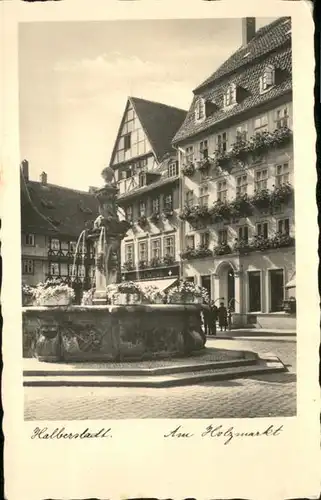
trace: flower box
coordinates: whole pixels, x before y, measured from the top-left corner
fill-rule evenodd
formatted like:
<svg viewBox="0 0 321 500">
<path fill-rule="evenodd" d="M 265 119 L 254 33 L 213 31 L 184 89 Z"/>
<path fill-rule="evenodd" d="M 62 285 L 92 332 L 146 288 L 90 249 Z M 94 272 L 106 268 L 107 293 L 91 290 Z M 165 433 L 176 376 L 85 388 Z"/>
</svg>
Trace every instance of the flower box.
<svg viewBox="0 0 321 500">
<path fill-rule="evenodd" d="M 146 216 L 142 216 L 140 217 L 139 217 L 137 221 L 138 225 L 142 228 L 146 227 L 148 225 L 148 221 Z"/>
<path fill-rule="evenodd" d="M 63 283 L 59 280 L 49 280 L 44 283 L 39 283 L 35 289 L 34 295 L 37 305 L 44 306 L 67 306 L 71 304 L 75 296 L 74 290 L 68 285 Z"/>
<path fill-rule="evenodd" d="M 182 170 L 182 174 L 189 177 L 193 176 L 195 172 L 195 167 L 193 163 L 189 163 L 185 165 L 183 165 Z"/>
<path fill-rule="evenodd" d="M 44 298 L 37 300 L 37 304 L 41 306 L 48 306 L 46 307 L 53 306 L 66 306 L 70 305 L 71 301 L 69 295 L 65 293 L 60 294 L 52 297 Z"/>
</svg>

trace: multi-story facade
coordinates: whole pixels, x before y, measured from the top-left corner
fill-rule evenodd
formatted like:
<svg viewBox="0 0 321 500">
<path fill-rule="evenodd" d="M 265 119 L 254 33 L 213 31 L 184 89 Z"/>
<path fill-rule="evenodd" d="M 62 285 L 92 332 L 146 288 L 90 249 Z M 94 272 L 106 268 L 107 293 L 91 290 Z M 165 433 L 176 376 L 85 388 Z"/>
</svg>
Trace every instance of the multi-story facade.
<svg viewBox="0 0 321 500">
<path fill-rule="evenodd" d="M 21 245 L 22 267 L 22 283 L 33 286 L 52 278 L 58 278 L 72 285 L 75 290 L 77 302 L 79 301 L 82 290 L 90 288 L 94 281 L 94 272 L 95 272 L 93 247 L 81 240 L 76 252 L 77 241 L 81 233 L 98 215 L 98 202 L 93 193 L 74 190 L 48 183 L 47 174 L 43 171 L 39 182 L 29 180 L 29 167 L 28 162 L 24 160 L 21 167 Z"/>
<path fill-rule="evenodd" d="M 132 97 L 127 102 L 113 151 L 110 164 L 114 170 L 119 190 L 118 202 L 124 217 L 133 224 L 121 245 L 122 279 L 140 281 L 146 285 L 151 281 L 164 289 L 180 276 L 179 258 L 180 250 L 179 227 L 181 223 L 177 215 L 180 203 L 179 194 L 179 170 L 176 150 L 171 146 L 171 141 L 186 117 L 186 111 L 166 105 Z"/>
<path fill-rule="evenodd" d="M 179 160 L 182 177 L 182 239 L 185 243 L 182 253 L 183 276 L 193 278 L 209 290 L 212 299 L 223 302 L 235 310 L 234 321 L 239 324 L 255 323 L 264 327 L 293 327 L 296 320 L 283 312 L 283 303 L 293 291 L 287 291 L 286 283 L 291 280 L 295 272 L 293 174 L 292 116 L 291 25 L 290 18 L 282 18 L 255 32 L 255 19 L 249 17 L 243 21 L 243 45 L 206 80 L 194 90 L 194 97 L 185 121 L 173 140 L 173 144 L 180 149 Z"/>
</svg>

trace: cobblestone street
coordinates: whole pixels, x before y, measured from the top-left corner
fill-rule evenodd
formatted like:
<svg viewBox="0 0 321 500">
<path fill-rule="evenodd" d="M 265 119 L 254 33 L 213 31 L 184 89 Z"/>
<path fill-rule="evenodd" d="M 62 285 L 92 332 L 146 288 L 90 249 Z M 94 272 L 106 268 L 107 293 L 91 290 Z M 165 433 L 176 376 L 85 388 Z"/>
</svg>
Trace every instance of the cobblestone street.
<svg viewBox="0 0 321 500">
<path fill-rule="evenodd" d="M 292 416 L 296 414 L 296 343 L 260 340 L 230 340 L 234 348 L 241 348 L 266 353 L 272 353 L 278 356 L 288 368 L 289 372 L 265 375 L 257 375 L 244 379 L 209 382 L 191 386 L 167 388 L 125 388 L 55 387 L 25 387 L 25 420 L 71 420 L 94 419 L 151 418 L 233 418 L 283 416 Z M 210 339 L 208 345 L 213 344 Z"/>
</svg>

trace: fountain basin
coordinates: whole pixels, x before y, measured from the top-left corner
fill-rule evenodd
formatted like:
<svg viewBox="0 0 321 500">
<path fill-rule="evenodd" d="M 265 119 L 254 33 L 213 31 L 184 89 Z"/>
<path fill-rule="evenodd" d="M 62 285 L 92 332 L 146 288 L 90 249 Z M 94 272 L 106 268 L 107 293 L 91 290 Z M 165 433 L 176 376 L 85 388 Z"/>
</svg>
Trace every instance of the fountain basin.
<svg viewBox="0 0 321 500">
<path fill-rule="evenodd" d="M 35 307 L 26 307 L 22 309 L 24 357 L 37 357 L 40 361 L 55 362 L 82 361 L 111 361 L 157 359 L 186 355 L 201 349 L 205 346 L 206 338 L 201 329 L 201 306 L 197 304 L 141 304 L 133 305 Z"/>
</svg>

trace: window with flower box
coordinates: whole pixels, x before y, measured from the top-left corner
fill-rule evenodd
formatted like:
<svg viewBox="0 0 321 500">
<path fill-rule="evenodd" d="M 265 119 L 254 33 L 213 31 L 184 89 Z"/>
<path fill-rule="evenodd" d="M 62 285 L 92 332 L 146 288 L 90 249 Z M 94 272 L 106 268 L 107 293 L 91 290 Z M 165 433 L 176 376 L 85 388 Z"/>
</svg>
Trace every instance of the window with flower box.
<svg viewBox="0 0 321 500">
<path fill-rule="evenodd" d="M 30 259 L 23 259 L 22 264 L 22 273 L 25 274 L 34 274 L 34 261 Z"/>
<path fill-rule="evenodd" d="M 208 231 L 200 233 L 200 243 L 203 247 L 207 248 L 209 247 L 210 239 L 210 233 Z"/>
<path fill-rule="evenodd" d="M 127 221 L 131 222 L 133 219 L 133 207 L 130 205 L 125 208 L 125 217 Z"/>
<path fill-rule="evenodd" d="M 248 236 L 249 232 L 248 230 L 248 226 L 240 226 L 238 229 L 238 237 L 239 239 L 247 242 L 248 240 Z"/>
<path fill-rule="evenodd" d="M 187 146 L 185 150 L 185 161 L 186 163 L 193 162 L 194 158 L 194 147 L 192 146 Z"/>
<path fill-rule="evenodd" d="M 247 194 L 248 186 L 248 180 L 247 175 L 241 175 L 243 176 L 238 176 L 236 179 L 236 196 L 240 196 L 245 195 Z"/>
<path fill-rule="evenodd" d="M 161 198 L 157 197 L 152 200 L 152 211 L 158 213 L 160 209 L 160 199 Z"/>
<path fill-rule="evenodd" d="M 189 235 L 185 237 L 187 238 L 185 240 L 186 244 L 187 249 L 188 248 L 195 249 L 195 236 L 193 235 Z"/>
<path fill-rule="evenodd" d="M 168 194 L 164 196 L 164 209 L 167 211 L 172 211 L 173 209 L 173 197 L 172 193 L 168 193 Z"/>
<path fill-rule="evenodd" d="M 223 153 L 227 151 L 227 133 L 225 132 L 221 133 L 223 134 L 218 134 L 217 137 L 217 150 L 221 153 Z"/>
<path fill-rule="evenodd" d="M 268 177 L 268 170 L 266 169 L 262 169 L 264 170 L 259 170 L 255 172 L 255 179 L 254 186 L 255 192 L 259 192 L 263 190 L 267 189 Z"/>
<path fill-rule="evenodd" d="M 134 246 L 131 242 L 131 244 L 125 244 L 125 261 L 128 262 L 134 262 Z"/>
<path fill-rule="evenodd" d="M 141 217 L 146 216 L 146 202 L 144 201 L 140 201 L 139 206 L 139 216 Z"/>
<path fill-rule="evenodd" d="M 288 108 L 286 107 L 282 107 L 284 108 L 277 109 L 275 112 L 275 121 L 276 129 L 277 129 L 290 126 L 289 125 L 289 119 Z"/>
<path fill-rule="evenodd" d="M 60 275 L 60 267 L 59 263 L 49 263 L 49 274 L 53 276 L 57 276 Z"/>
<path fill-rule="evenodd" d="M 286 219 L 281 219 L 277 221 L 277 228 L 278 232 L 285 235 L 289 235 L 290 231 L 290 223 L 289 218 L 284 218 Z"/>
<path fill-rule="evenodd" d="M 256 224 L 256 232 L 257 236 L 260 236 L 264 238 L 268 238 L 268 222 L 260 222 Z"/>
<path fill-rule="evenodd" d="M 236 104 L 236 85 L 234 84 L 230 84 L 226 91 L 224 95 L 224 107 L 228 107 L 232 105 Z"/>
<path fill-rule="evenodd" d="M 24 243 L 27 246 L 35 246 L 35 235 L 33 234 L 27 233 L 29 234 L 25 234 Z"/>
<path fill-rule="evenodd" d="M 195 110 L 195 117 L 196 121 L 200 121 L 204 119 L 205 117 L 205 102 L 203 98 L 198 98 L 196 103 Z"/>
<path fill-rule="evenodd" d="M 223 202 L 225 202 L 227 199 L 227 181 L 225 180 L 223 181 L 219 181 L 217 184 L 217 200 Z"/>
<path fill-rule="evenodd" d="M 200 206 L 204 206 L 208 207 L 209 197 L 209 190 L 208 185 L 202 185 L 199 189 L 199 202 Z"/>
<path fill-rule="evenodd" d="M 186 190 L 185 200 L 185 204 L 190 207 L 193 206 L 194 202 L 194 194 L 193 190 L 188 190 L 187 192 Z"/>
<path fill-rule="evenodd" d="M 175 256 L 175 237 L 173 236 L 166 236 L 164 239 L 164 255 L 170 256 L 173 257 Z"/>
<path fill-rule="evenodd" d="M 139 251 L 139 261 L 147 261 L 148 259 L 148 252 L 147 241 L 142 241 L 140 242 L 139 243 L 138 249 Z"/>
<path fill-rule="evenodd" d="M 218 231 L 218 241 L 220 245 L 226 245 L 227 243 L 228 236 L 226 228 Z"/>
<path fill-rule="evenodd" d="M 200 159 L 204 159 L 208 158 L 208 141 L 206 140 L 200 142 L 199 150 L 200 152 Z"/>
<path fill-rule="evenodd" d="M 246 141 L 247 139 L 248 129 L 247 124 L 242 124 L 236 128 L 236 142 Z"/>
<path fill-rule="evenodd" d="M 258 117 L 254 120 L 254 129 L 256 133 L 260 133 L 264 132 L 268 130 L 268 116 L 265 114 Z"/>
<path fill-rule="evenodd" d="M 275 69 L 272 65 L 268 65 L 265 69 L 262 76 L 260 78 L 260 91 L 261 93 L 266 92 L 266 91 L 271 89 L 275 83 Z"/>
<path fill-rule="evenodd" d="M 151 240 L 151 255 L 152 259 L 161 258 L 161 240 L 162 239 L 159 238 Z"/>
<path fill-rule="evenodd" d="M 284 164 L 280 164 L 276 165 L 275 185 L 278 187 L 282 185 L 287 184 L 289 181 L 289 163 L 282 163 Z"/>
<path fill-rule="evenodd" d="M 169 164 L 168 167 L 168 177 L 173 177 L 178 175 L 178 164 L 175 160 L 175 162 Z"/>
</svg>

